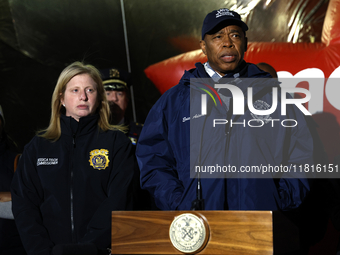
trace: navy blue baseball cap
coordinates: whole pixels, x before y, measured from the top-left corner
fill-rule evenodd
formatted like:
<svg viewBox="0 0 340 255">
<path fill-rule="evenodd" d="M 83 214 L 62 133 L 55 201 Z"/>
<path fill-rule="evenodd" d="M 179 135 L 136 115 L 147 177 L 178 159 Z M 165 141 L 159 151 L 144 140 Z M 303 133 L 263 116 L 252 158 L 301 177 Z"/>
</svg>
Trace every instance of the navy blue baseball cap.
<svg viewBox="0 0 340 255">
<path fill-rule="evenodd" d="M 248 26 L 241 20 L 241 16 L 237 13 L 226 8 L 222 8 L 222 9 L 212 11 L 205 17 L 202 28 L 202 40 L 204 40 L 205 34 L 206 34 L 213 30 L 215 27 L 223 22 L 230 25 L 236 25 L 242 28 L 243 32 L 248 30 Z"/>
</svg>

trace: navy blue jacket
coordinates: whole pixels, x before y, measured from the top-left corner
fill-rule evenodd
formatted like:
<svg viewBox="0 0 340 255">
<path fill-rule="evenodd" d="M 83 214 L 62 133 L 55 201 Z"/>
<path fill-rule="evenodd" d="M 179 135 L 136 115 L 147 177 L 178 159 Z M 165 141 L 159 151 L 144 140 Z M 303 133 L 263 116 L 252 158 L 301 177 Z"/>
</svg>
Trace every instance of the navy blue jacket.
<svg viewBox="0 0 340 255">
<path fill-rule="evenodd" d="M 131 143 L 121 131 L 100 131 L 98 127 L 98 115 L 80 118 L 77 130 L 72 131 L 73 119 L 62 115 L 60 120 L 62 133 L 60 137 L 55 143 L 41 137 L 34 137 L 30 143 L 26 145 L 13 180 L 12 186 L 13 212 L 22 241 L 28 254 L 37 255 L 50 254 L 52 248 L 58 244 L 83 243 L 93 243 L 99 248 L 109 248 L 111 241 L 111 210 L 132 210 L 132 184 L 134 162 Z"/>
<path fill-rule="evenodd" d="M 275 122 L 274 129 L 269 122 L 261 128 L 253 128 L 236 125 L 231 129 L 229 135 L 225 136 L 225 127 L 221 125 L 215 129 L 210 126 L 212 116 L 218 116 L 225 119 L 227 114 L 216 107 L 209 108 L 209 116 L 194 118 L 190 111 L 190 79 L 195 78 L 206 78 L 214 85 L 201 63 L 197 63 L 195 69 L 185 72 L 179 84 L 165 92 L 149 112 L 138 143 L 136 155 L 141 172 L 141 187 L 146 189 L 154 196 L 157 206 L 163 210 L 190 210 L 192 201 L 196 198 L 197 179 L 190 177 L 190 147 L 196 156 L 215 155 L 221 164 L 235 166 L 238 170 L 242 166 L 283 165 L 312 163 L 312 153 L 313 143 L 302 114 L 296 107 L 288 107 L 286 119 L 292 118 L 298 120 L 298 125 L 293 128 L 285 128 Z M 231 176 L 227 178 L 202 178 L 202 194 L 205 201 L 205 210 L 221 210 L 225 209 L 236 210 L 289 210 L 299 206 L 309 190 L 309 185 L 303 174 L 294 179 L 297 175 L 286 173 L 282 175 L 278 175 L 274 178 L 234 178 L 239 176 Z M 240 77 L 257 78 L 271 77 L 252 64 L 246 64 L 240 72 Z M 190 145 L 190 125 L 194 128 L 199 126 L 204 127 L 203 140 L 199 137 L 192 139 Z M 230 118 L 240 123 L 245 119 L 253 119 L 247 107 L 244 116 L 234 115 Z M 271 93 L 260 94 L 260 99 L 271 105 Z M 282 120 L 280 104 L 271 117 Z M 245 81 L 237 85 L 244 93 L 247 86 L 253 86 Z M 256 94 L 264 88 L 257 89 L 254 85 L 254 93 Z M 202 90 L 193 87 L 192 92 L 197 93 Z M 226 77 L 234 77 L 234 72 Z M 201 153 L 197 152 L 201 147 Z"/>
</svg>

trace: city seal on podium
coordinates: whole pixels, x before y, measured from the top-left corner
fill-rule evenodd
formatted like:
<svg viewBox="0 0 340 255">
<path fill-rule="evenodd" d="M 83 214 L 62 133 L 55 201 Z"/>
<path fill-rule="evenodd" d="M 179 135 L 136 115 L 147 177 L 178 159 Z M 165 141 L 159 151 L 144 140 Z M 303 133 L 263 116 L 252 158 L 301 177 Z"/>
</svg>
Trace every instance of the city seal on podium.
<svg viewBox="0 0 340 255">
<path fill-rule="evenodd" d="M 169 234 L 172 245 L 179 251 L 187 254 L 194 253 L 203 249 L 207 241 L 209 234 L 208 226 L 206 226 L 204 219 L 201 218 L 191 213 L 183 213 L 176 217 L 175 218 L 170 225 Z"/>
</svg>

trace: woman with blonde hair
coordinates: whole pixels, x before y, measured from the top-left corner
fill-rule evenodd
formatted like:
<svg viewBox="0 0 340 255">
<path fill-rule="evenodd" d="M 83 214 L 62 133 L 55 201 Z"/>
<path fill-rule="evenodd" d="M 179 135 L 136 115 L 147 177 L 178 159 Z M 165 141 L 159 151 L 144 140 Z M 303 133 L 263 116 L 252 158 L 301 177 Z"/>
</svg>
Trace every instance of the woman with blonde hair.
<svg viewBox="0 0 340 255">
<path fill-rule="evenodd" d="M 109 124 L 108 120 L 110 113 L 99 71 L 95 67 L 79 62 L 75 62 L 65 68 L 60 75 L 52 97 L 52 112 L 49 126 L 32 139 L 30 143 L 26 145 L 12 183 L 13 212 L 22 241 L 28 254 L 51 254 L 53 247 L 70 244 L 93 244 L 99 249 L 106 249 L 110 247 L 110 226 L 111 210 L 132 210 L 132 185 L 134 162 L 131 143 L 118 128 Z"/>
</svg>

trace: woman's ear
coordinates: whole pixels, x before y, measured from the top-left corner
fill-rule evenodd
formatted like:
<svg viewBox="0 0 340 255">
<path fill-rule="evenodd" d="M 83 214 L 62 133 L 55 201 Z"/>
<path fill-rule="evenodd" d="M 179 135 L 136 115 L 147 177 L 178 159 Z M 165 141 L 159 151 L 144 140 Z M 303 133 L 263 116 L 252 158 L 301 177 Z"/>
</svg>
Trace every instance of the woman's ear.
<svg viewBox="0 0 340 255">
<path fill-rule="evenodd" d="M 65 106 L 64 103 L 64 99 L 62 95 L 62 93 L 58 94 L 60 95 L 60 101 L 61 105 Z"/>
</svg>

